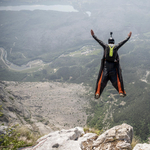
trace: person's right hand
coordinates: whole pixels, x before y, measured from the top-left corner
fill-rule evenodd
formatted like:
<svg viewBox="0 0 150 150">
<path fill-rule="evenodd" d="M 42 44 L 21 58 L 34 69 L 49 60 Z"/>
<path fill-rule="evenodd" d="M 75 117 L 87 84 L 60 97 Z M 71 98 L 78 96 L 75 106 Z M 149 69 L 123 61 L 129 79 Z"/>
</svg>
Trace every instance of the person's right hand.
<svg viewBox="0 0 150 150">
<path fill-rule="evenodd" d="M 128 36 L 131 37 L 132 33 L 133 32 L 129 32 Z"/>
<path fill-rule="evenodd" d="M 93 36 L 94 35 L 94 31 L 92 29 L 91 31 L 91 35 Z"/>
</svg>

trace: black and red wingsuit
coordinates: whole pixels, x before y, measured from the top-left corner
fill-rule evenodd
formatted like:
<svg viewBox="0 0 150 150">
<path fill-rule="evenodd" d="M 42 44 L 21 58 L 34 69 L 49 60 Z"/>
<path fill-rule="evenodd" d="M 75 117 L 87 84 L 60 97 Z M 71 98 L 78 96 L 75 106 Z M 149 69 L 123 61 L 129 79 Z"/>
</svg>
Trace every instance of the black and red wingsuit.
<svg viewBox="0 0 150 150">
<path fill-rule="evenodd" d="M 97 38 L 94 34 L 93 30 L 91 30 L 91 33 L 94 39 L 102 46 L 104 50 L 104 54 L 102 59 L 101 61 L 101 65 L 98 76 L 96 84 L 95 93 L 95 98 L 98 99 L 102 93 L 107 84 L 108 81 L 110 80 L 112 84 L 122 97 L 126 96 L 126 92 L 125 92 L 123 83 L 122 72 L 119 62 L 118 49 L 122 46 L 128 41 L 131 36 L 132 33 L 131 32 L 129 33 L 127 38 L 121 42 L 116 45 L 114 45 L 114 40 L 112 37 L 112 32 L 110 33 L 111 35 L 110 39 L 108 39 L 108 44 L 106 44 L 102 41 Z"/>
</svg>

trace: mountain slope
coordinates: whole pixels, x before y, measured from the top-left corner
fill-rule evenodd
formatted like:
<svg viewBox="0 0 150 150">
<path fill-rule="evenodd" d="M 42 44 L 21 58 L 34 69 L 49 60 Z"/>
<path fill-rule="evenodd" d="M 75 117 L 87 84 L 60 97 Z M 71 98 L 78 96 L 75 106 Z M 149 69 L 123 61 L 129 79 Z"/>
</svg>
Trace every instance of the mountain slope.
<svg viewBox="0 0 150 150">
<path fill-rule="evenodd" d="M 11 124 L 12 123 L 14 124 L 18 122 L 20 124 L 28 124 L 26 123 L 32 124 L 40 122 L 49 126 L 54 129 L 59 129 L 73 127 L 81 125 L 82 126 L 86 125 L 86 120 L 87 116 L 86 113 L 86 109 L 89 105 L 88 98 L 89 90 L 90 88 L 81 84 L 74 84 L 54 82 L 17 82 L 3 81 L 1 84 L 1 89 L 0 94 L 1 98 L 0 105 L 2 105 L 4 114 L 1 119 L 1 123 Z M 7 118 L 7 120 L 3 118 Z"/>
</svg>

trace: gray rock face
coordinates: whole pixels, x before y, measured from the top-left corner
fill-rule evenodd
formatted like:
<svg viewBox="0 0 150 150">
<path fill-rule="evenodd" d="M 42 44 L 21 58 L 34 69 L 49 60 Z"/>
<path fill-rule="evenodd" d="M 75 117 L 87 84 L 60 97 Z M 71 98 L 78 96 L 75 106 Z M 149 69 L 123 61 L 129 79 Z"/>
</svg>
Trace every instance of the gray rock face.
<svg viewBox="0 0 150 150">
<path fill-rule="evenodd" d="M 6 131 L 5 130 L 9 127 L 5 126 L 0 126 L 0 136 L 2 134 L 6 134 Z"/>
<path fill-rule="evenodd" d="M 150 150 L 150 144 L 143 143 L 145 144 L 137 144 L 134 148 L 133 150 Z"/>
<path fill-rule="evenodd" d="M 10 124 L 14 124 L 18 123 L 21 124 L 27 122 L 23 119 L 26 118 L 30 118 L 30 113 L 22 104 L 20 100 L 15 97 L 14 97 L 13 93 L 10 93 L 12 92 L 6 90 L 7 83 L 6 85 L 6 83 L 1 81 L 0 84 L 0 105 L 2 106 L 2 110 L 3 114 L 0 118 L 0 123 L 3 124 L 7 125 Z"/>
<path fill-rule="evenodd" d="M 56 131 L 42 137 L 37 141 L 37 145 L 33 147 L 27 148 L 24 150 L 30 150 L 34 149 L 39 150 L 83 150 L 130 150 L 132 149 L 130 144 L 132 141 L 133 132 L 133 128 L 129 125 L 125 124 L 121 124 L 123 125 L 116 126 L 108 130 L 98 137 L 96 134 L 92 133 L 84 133 L 83 128 L 78 127 L 67 130 Z"/>
<path fill-rule="evenodd" d="M 74 150 L 81 150 L 78 140 L 78 139 L 84 132 L 82 128 L 78 127 L 68 130 L 66 130 L 56 131 L 44 136 L 37 141 L 38 144 L 34 147 L 35 148 L 37 149 L 35 150 L 56 150 L 58 148 L 60 150 L 65 150 L 69 149 Z M 33 148 L 26 148 L 26 150 L 32 150 Z"/>
<path fill-rule="evenodd" d="M 98 137 L 96 141 L 95 140 L 93 146 L 95 150 L 114 150 L 112 149 L 118 150 L 127 149 L 125 150 L 130 150 L 132 149 L 130 143 L 131 145 L 133 134 L 133 127 L 130 127 L 132 126 L 125 124 L 121 124 L 123 125 L 116 126 L 108 130 Z"/>
</svg>

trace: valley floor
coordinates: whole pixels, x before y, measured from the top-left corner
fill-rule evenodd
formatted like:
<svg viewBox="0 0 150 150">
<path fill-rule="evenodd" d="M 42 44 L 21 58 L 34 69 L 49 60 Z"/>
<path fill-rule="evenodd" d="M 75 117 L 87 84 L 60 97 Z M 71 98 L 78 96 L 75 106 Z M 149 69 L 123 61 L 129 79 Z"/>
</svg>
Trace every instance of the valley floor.
<svg viewBox="0 0 150 150">
<path fill-rule="evenodd" d="M 12 93 L 30 112 L 31 114 L 31 118 L 30 118 L 33 122 L 37 121 L 45 123 L 46 122 L 52 127 L 58 128 L 58 129 L 71 127 L 80 126 L 84 126 L 86 123 L 87 116 L 85 110 L 86 112 L 86 108 L 88 105 L 88 101 L 87 96 L 88 98 L 89 87 L 86 87 L 81 84 L 73 84 L 54 82 L 15 82 L 5 81 L 6 86 L 6 90 Z"/>
</svg>

